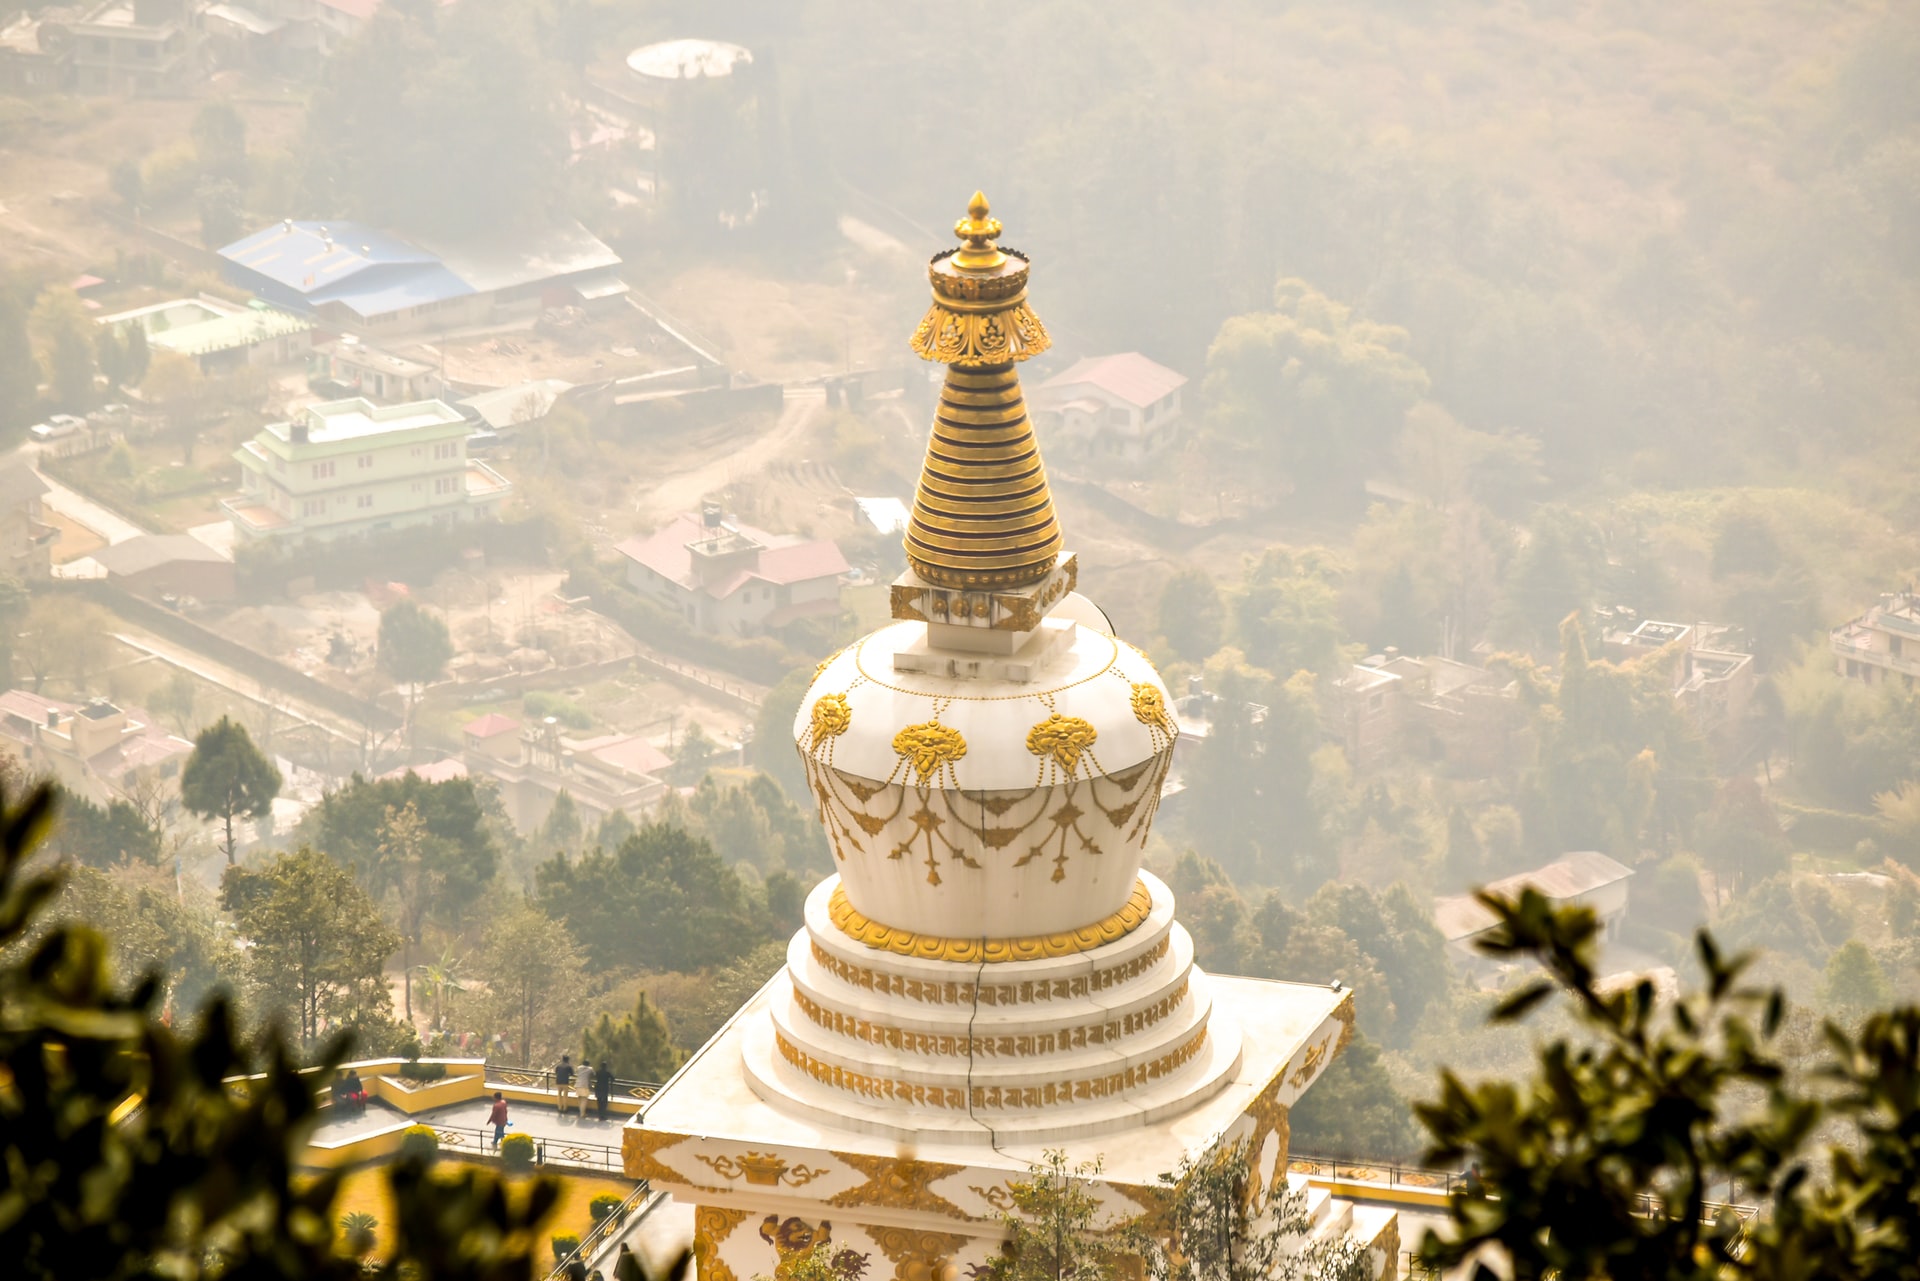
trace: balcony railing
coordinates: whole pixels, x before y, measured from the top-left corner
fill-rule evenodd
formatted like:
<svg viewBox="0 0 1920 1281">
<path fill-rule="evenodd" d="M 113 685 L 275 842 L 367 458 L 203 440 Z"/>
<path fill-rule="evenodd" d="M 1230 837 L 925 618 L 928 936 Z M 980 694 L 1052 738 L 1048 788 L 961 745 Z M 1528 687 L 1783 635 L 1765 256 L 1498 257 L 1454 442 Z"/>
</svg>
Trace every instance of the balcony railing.
<svg viewBox="0 0 1920 1281">
<path fill-rule="evenodd" d="M 506 1065 L 488 1061 L 485 1066 L 485 1079 L 488 1084 L 506 1084 L 547 1091 L 554 1091 L 553 1069 Z M 621 1078 L 615 1076 L 612 1085 L 612 1093 L 645 1101 L 661 1088 L 661 1084 Z"/>
<path fill-rule="evenodd" d="M 1842 658 L 1909 675 L 1920 675 L 1920 660 L 1872 649 L 1848 639 L 1844 630 L 1837 630 L 1831 635 L 1830 650 Z"/>
</svg>

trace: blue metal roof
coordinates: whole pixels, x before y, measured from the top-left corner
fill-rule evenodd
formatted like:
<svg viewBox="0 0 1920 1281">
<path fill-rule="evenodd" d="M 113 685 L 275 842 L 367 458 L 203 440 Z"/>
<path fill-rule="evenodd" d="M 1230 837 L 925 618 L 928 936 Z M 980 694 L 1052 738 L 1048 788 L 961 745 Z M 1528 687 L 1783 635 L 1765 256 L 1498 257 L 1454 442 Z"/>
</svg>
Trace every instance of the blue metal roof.
<svg viewBox="0 0 1920 1281">
<path fill-rule="evenodd" d="M 339 301 L 365 317 L 473 293 L 473 288 L 447 268 L 437 256 L 388 233 L 354 222 L 283 221 L 218 250 L 229 263 L 293 291 L 311 305 Z"/>
</svg>

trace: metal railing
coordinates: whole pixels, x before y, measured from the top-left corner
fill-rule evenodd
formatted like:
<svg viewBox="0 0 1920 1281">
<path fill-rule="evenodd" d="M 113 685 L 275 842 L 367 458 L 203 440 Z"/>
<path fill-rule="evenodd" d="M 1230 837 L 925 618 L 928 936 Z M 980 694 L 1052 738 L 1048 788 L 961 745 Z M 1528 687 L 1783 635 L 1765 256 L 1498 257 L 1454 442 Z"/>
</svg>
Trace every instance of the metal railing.
<svg viewBox="0 0 1920 1281">
<path fill-rule="evenodd" d="M 591 1260 L 599 1248 L 617 1232 L 624 1230 L 629 1215 L 637 1205 L 651 1195 L 650 1183 L 643 1179 L 618 1207 L 598 1221 L 570 1252 L 558 1260 L 548 1276 L 548 1281 L 554 1281 L 562 1276 L 568 1264 L 577 1257 L 585 1262 Z"/>
<path fill-rule="evenodd" d="M 1289 1156 L 1289 1172 L 1312 1177 L 1374 1185 L 1383 1189 L 1394 1188 L 1446 1194 L 1470 1191 L 1471 1181 L 1468 1172 L 1402 1164 L 1398 1162 L 1354 1161 L 1292 1152 Z M 1751 1204 L 1707 1201 L 1701 1204 L 1702 1221 L 1710 1221 L 1730 1211 L 1744 1223 L 1758 1213 L 1758 1207 Z M 1638 1199 L 1637 1211 L 1645 1217 L 1652 1218 L 1667 1214 L 1665 1203 L 1653 1193 L 1642 1193 Z"/>
<path fill-rule="evenodd" d="M 527 1134 L 535 1143 L 535 1166 L 556 1165 L 619 1174 L 625 1174 L 621 1147 L 545 1137 L 524 1131 L 514 1131 Z M 487 1157 L 494 1156 L 492 1128 L 479 1128 L 439 1124 L 429 1121 L 421 1123 L 431 1126 L 443 1152 L 450 1149 L 460 1154 Z"/>
<path fill-rule="evenodd" d="M 485 1081 L 489 1084 L 503 1084 L 549 1091 L 555 1090 L 552 1067 L 540 1068 L 499 1064 L 490 1060 L 485 1063 Z M 612 1083 L 612 1094 L 646 1101 L 662 1087 L 660 1083 L 631 1080 L 615 1076 Z"/>
<path fill-rule="evenodd" d="M 1397 1162 L 1355 1161 L 1315 1156 L 1310 1154 L 1292 1153 L 1289 1158 L 1289 1172 L 1309 1176 L 1442 1193 L 1450 1193 L 1457 1187 L 1465 1187 L 1467 1178 L 1465 1172 L 1406 1165 Z"/>
</svg>

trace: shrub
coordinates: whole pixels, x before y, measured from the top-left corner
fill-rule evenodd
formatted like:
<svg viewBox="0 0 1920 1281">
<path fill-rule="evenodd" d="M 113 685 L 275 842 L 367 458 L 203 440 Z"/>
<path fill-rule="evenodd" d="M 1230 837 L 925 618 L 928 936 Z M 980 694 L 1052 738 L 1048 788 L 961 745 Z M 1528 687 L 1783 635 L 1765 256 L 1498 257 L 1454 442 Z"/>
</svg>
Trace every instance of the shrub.
<svg viewBox="0 0 1920 1281">
<path fill-rule="evenodd" d="M 551 1246 L 554 1257 L 557 1264 L 563 1261 L 579 1247 L 580 1239 L 576 1234 L 559 1234 L 551 1237 Z"/>
<path fill-rule="evenodd" d="M 355 1257 L 361 1257 L 371 1251 L 375 1243 L 375 1232 L 378 1220 L 371 1214 L 364 1212 L 352 1212 L 342 1216 L 339 1224 L 347 1251 Z"/>
<path fill-rule="evenodd" d="M 593 727 L 593 719 L 587 711 L 565 696 L 542 690 L 529 690 L 523 697 L 523 709 L 530 718 L 541 719 L 550 716 L 556 717 L 561 723 L 572 729 L 585 729 Z"/>
<path fill-rule="evenodd" d="M 410 1060 L 401 1065 L 398 1074 L 402 1079 L 417 1082 L 431 1082 L 443 1080 L 448 1075 L 445 1063 Z"/>
<path fill-rule="evenodd" d="M 438 1140 L 436 1132 L 431 1126 L 416 1124 L 408 1127 L 403 1133 L 401 1152 L 403 1156 L 431 1162 L 438 1158 Z"/>
<path fill-rule="evenodd" d="M 536 1146 L 534 1139 L 529 1135 L 522 1133 L 506 1135 L 501 1145 L 501 1155 L 504 1166 L 510 1170 L 523 1171 L 531 1168 L 535 1160 Z"/>
<path fill-rule="evenodd" d="M 592 1199 L 589 1210 L 592 1223 L 597 1226 L 610 1216 L 615 1218 L 616 1223 L 624 1216 L 621 1210 L 623 1198 L 613 1194 L 601 1194 Z"/>
</svg>

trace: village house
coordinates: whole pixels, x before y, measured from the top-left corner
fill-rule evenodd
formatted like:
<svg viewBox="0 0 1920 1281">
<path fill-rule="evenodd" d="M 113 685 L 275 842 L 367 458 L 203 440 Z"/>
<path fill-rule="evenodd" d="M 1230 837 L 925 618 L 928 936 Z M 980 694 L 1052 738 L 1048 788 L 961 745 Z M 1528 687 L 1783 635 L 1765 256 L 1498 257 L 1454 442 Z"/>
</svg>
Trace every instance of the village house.
<svg viewBox="0 0 1920 1281">
<path fill-rule="evenodd" d="M 94 551 L 89 558 L 107 581 L 126 590 L 154 599 L 190 597 L 203 601 L 229 600 L 237 594 L 235 565 L 229 557 L 189 534 L 144 534 Z"/>
<path fill-rule="evenodd" d="M 747 636 L 808 617 L 832 617 L 839 614 L 841 581 L 851 569 L 835 542 L 774 535 L 724 518 L 718 506 L 708 505 L 700 515 L 685 514 L 649 536 L 626 540 L 615 549 L 628 560 L 628 581 L 640 592 L 673 610 L 702 632 Z"/>
<path fill-rule="evenodd" d="M 178 93 L 203 77 L 205 70 L 200 54 L 201 34 L 194 24 L 190 5 L 184 0 L 110 0 L 65 23 L 42 23 L 40 39 L 43 44 L 69 42 L 72 73 L 71 87 L 79 92 L 146 95 Z"/>
<path fill-rule="evenodd" d="M 1390 647 L 1351 666 L 1345 674 L 1326 685 L 1322 702 L 1325 723 L 1356 771 L 1368 772 L 1403 753 L 1444 762 L 1474 776 L 1489 776 L 1511 766 L 1523 747 L 1526 717 L 1509 679 L 1476 666 L 1440 656 L 1410 657 Z"/>
<path fill-rule="evenodd" d="M 332 341 L 315 345 L 308 366 L 309 383 L 326 394 L 344 397 L 355 396 L 386 404 L 435 399 L 444 396 L 447 387 L 437 367 L 380 349 L 346 333 Z"/>
<path fill-rule="evenodd" d="M 1743 747 L 1748 733 L 1747 715 L 1759 678 L 1751 654 L 1744 650 L 1731 627 L 1706 623 L 1685 624 L 1627 617 L 1617 626 L 1602 627 L 1602 654 L 1608 661 L 1623 664 L 1666 650 L 1671 656 L 1669 677 L 1673 695 L 1683 714 L 1705 739 L 1724 752 Z"/>
<path fill-rule="evenodd" d="M 521 832 L 534 832 L 546 821 L 560 791 L 565 790 L 576 805 L 584 825 L 591 829 L 617 810 L 632 816 L 651 810 L 671 789 L 661 776 L 673 762 L 664 752 L 639 735 L 613 733 L 579 740 L 564 734 L 553 720 L 526 725 L 497 711 L 478 718 L 463 726 L 464 762 L 468 774 L 494 780 L 506 809 Z"/>
<path fill-rule="evenodd" d="M 292 421 L 270 424 L 233 454 L 242 467 L 242 495 L 222 501 L 240 541 L 326 539 L 430 524 L 449 525 L 492 516 L 511 491 L 511 483 L 483 462 L 466 457 L 469 422 L 454 408 L 434 400 L 380 407 L 362 398 L 305 407 Z"/>
<path fill-rule="evenodd" d="M 1881 595 L 1879 602 L 1861 615 L 1830 631 L 1830 650 L 1835 654 L 1837 674 L 1872 685 L 1898 675 L 1910 689 L 1920 671 L 1920 601 L 1910 586 L 1899 592 Z"/>
<path fill-rule="evenodd" d="M 99 803 L 136 794 L 151 784 L 173 787 L 193 744 L 159 726 L 150 715 L 138 709 L 123 709 L 102 699 L 79 705 L 52 699 L 20 688 L 0 694 L 0 749 L 18 759 L 31 775 L 50 775 L 77 794 Z"/>
<path fill-rule="evenodd" d="M 1056 440 L 1087 456 L 1132 462 L 1151 457 L 1177 440 L 1181 430 L 1182 390 L 1188 379 L 1136 352 L 1083 359 L 1032 390 L 1028 398 L 1033 420 L 1051 442 Z"/>
</svg>

